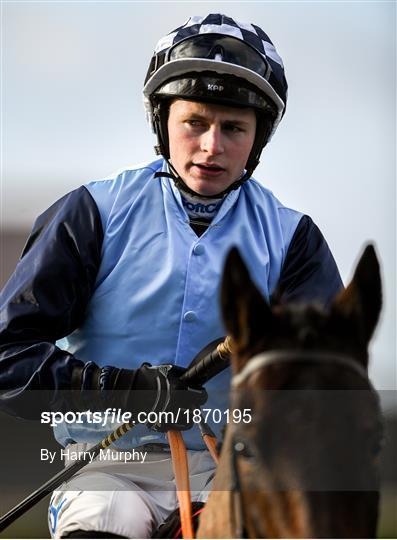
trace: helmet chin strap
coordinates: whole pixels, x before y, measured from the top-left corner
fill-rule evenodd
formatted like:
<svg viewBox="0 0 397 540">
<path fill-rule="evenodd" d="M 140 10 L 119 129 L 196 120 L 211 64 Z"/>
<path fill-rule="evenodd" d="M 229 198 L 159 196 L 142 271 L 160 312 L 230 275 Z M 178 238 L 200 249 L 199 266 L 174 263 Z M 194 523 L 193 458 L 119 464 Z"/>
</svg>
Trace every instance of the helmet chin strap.
<svg viewBox="0 0 397 540">
<path fill-rule="evenodd" d="M 189 194 L 195 196 L 199 197 L 202 199 L 218 199 L 225 196 L 232 191 L 238 189 L 245 181 L 249 179 L 252 174 L 252 171 L 245 171 L 239 179 L 232 183 L 229 187 L 222 191 L 213 195 L 204 195 L 196 192 L 189 187 L 183 180 L 178 173 L 175 168 L 172 164 L 168 158 L 164 158 L 166 161 L 171 172 L 172 173 L 162 172 L 160 171 L 155 173 L 155 177 L 168 177 L 173 179 L 176 187 Z"/>
</svg>

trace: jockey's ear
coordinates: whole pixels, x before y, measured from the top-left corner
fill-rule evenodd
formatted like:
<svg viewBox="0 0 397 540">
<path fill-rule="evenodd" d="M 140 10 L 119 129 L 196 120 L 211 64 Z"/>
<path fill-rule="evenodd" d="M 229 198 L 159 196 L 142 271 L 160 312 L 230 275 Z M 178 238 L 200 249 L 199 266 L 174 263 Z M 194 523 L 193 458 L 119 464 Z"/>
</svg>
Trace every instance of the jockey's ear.
<svg viewBox="0 0 397 540">
<path fill-rule="evenodd" d="M 221 291 L 221 306 L 224 322 L 229 335 L 232 338 L 234 350 L 238 353 L 242 353 L 247 351 L 254 347 L 257 339 L 264 335 L 271 321 L 272 314 L 270 308 L 261 294 L 251 279 L 247 268 L 236 247 L 232 248 L 227 257 L 224 268 Z"/>
<path fill-rule="evenodd" d="M 360 330 L 360 336 L 364 343 L 368 344 L 372 336 L 378 321 L 382 304 L 382 289 L 379 262 L 373 245 L 369 244 L 365 249 L 357 265 L 352 279 L 347 288 L 338 295 L 334 301 L 332 308 L 334 312 L 352 320 Z"/>
</svg>

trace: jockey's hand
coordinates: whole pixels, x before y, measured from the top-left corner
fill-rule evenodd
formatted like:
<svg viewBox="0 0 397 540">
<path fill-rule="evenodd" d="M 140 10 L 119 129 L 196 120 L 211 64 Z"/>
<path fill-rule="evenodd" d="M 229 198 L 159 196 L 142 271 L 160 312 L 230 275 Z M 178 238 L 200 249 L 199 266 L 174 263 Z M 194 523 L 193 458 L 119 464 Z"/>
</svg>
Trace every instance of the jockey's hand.
<svg viewBox="0 0 397 540">
<path fill-rule="evenodd" d="M 206 390 L 202 387 L 194 388 L 190 387 L 180 379 L 186 369 L 178 366 L 170 365 L 151 366 L 150 364 L 143 364 L 139 369 L 135 370 L 129 394 L 126 401 L 126 408 L 132 412 L 133 418 L 139 421 L 139 413 L 144 413 L 141 417 L 145 418 L 148 413 L 155 413 L 150 415 L 146 425 L 155 431 L 184 430 L 190 429 L 193 425 L 191 411 L 198 408 L 205 403 L 208 397 Z"/>
</svg>

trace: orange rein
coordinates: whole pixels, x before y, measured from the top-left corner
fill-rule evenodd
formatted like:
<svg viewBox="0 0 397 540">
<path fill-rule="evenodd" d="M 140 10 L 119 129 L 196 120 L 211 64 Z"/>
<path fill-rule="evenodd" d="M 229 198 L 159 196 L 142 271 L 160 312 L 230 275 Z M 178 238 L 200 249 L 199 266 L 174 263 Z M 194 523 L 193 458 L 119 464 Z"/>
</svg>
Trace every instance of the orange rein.
<svg viewBox="0 0 397 540">
<path fill-rule="evenodd" d="M 192 519 L 192 513 L 190 487 L 188 463 L 186 446 L 180 431 L 168 431 L 167 434 L 170 447 L 177 491 L 180 513 L 182 536 L 183 539 L 194 539 Z M 216 450 L 216 438 L 205 434 L 203 437 L 208 449 L 216 464 L 218 464 L 218 454 Z"/>
</svg>

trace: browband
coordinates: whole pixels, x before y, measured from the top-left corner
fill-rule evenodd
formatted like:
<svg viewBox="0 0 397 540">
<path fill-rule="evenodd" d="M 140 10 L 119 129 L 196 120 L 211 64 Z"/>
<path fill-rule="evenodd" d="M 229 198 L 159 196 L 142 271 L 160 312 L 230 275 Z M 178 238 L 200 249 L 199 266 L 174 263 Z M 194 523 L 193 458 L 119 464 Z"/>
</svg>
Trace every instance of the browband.
<svg viewBox="0 0 397 540">
<path fill-rule="evenodd" d="M 354 360 L 349 355 L 309 351 L 274 350 L 272 351 L 261 353 L 252 357 L 241 371 L 233 377 L 231 383 L 233 387 L 237 386 L 253 373 L 257 370 L 272 364 L 292 362 L 294 361 L 301 362 L 327 362 L 340 364 L 353 370 L 368 381 L 368 375 L 367 370 L 360 364 Z"/>
</svg>

